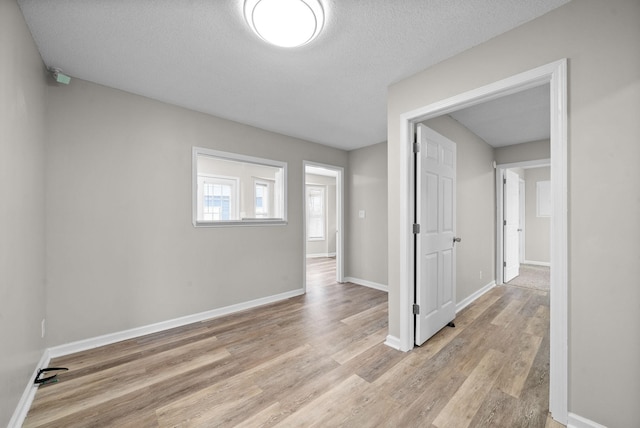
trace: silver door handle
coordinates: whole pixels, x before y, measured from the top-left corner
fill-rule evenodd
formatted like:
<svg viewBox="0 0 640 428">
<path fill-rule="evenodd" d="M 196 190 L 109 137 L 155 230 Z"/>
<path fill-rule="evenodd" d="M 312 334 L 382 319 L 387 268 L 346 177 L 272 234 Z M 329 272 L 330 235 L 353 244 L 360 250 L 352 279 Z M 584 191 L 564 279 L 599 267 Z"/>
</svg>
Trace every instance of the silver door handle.
<svg viewBox="0 0 640 428">
<path fill-rule="evenodd" d="M 459 237 L 454 237 L 453 239 L 454 245 L 457 241 L 457 243 L 461 242 L 461 238 Z"/>
</svg>

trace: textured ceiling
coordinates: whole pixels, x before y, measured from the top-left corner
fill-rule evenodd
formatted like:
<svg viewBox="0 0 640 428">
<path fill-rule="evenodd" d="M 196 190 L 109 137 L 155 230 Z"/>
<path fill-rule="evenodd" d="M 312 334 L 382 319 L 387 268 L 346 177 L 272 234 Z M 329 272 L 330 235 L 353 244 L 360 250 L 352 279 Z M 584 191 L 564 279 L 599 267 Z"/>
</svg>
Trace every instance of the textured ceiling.
<svg viewBox="0 0 640 428">
<path fill-rule="evenodd" d="M 393 83 L 565 4 L 569 0 L 321 0 L 326 12 L 325 28 L 317 39 L 305 46 L 288 50 L 267 45 L 251 32 L 243 18 L 243 0 L 18 0 L 46 66 L 59 68 L 71 76 L 280 133 L 348 150 L 386 141 L 386 88 Z"/>
<path fill-rule="evenodd" d="M 550 139 L 550 90 L 549 83 L 541 86 L 524 91 L 452 113 L 451 116 L 486 142 L 494 147 L 500 147 L 534 141 Z"/>
</svg>

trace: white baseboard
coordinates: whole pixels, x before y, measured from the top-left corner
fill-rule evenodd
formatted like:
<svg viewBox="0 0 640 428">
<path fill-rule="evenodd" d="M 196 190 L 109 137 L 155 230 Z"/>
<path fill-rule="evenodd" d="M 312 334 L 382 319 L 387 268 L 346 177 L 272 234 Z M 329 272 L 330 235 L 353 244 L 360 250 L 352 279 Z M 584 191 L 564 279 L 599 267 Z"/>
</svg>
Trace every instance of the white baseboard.
<svg viewBox="0 0 640 428">
<path fill-rule="evenodd" d="M 345 277 L 344 280 L 346 282 L 350 282 L 355 284 L 364 286 L 378 290 L 386 292 L 388 292 L 388 286 L 383 284 L 380 284 L 375 282 L 353 277 Z"/>
<path fill-rule="evenodd" d="M 552 263 L 548 262 L 534 261 L 530 260 L 526 260 L 522 263 L 525 264 L 530 265 L 541 266 L 550 267 Z"/>
<path fill-rule="evenodd" d="M 41 358 L 32 374 L 26 387 L 8 425 L 8 428 L 18 428 L 22 426 L 30 408 L 38 388 L 34 383 L 34 381 L 38 373 L 39 369 L 47 367 L 51 358 L 48 349 L 45 349 Z"/>
<path fill-rule="evenodd" d="M 567 428 L 607 428 L 607 427 L 596 422 L 592 421 L 588 419 L 572 413 L 568 413 L 568 421 Z"/>
<path fill-rule="evenodd" d="M 325 258 L 336 257 L 336 253 L 334 252 L 330 253 L 322 253 L 308 254 L 307 253 L 306 258 Z"/>
<path fill-rule="evenodd" d="M 275 302 L 304 294 L 304 289 L 300 289 L 291 291 L 229 306 L 182 317 L 153 324 L 91 338 L 49 348 L 51 358 L 62 356 L 107 345 L 118 342 L 178 327 L 197 322 L 199 322 Z"/>
<path fill-rule="evenodd" d="M 401 350 L 401 344 L 400 339 L 394 336 L 390 335 L 388 335 L 384 343 L 385 345 L 395 349 L 397 350 Z"/>
<path fill-rule="evenodd" d="M 460 312 L 461 310 L 465 308 L 469 305 L 474 301 L 489 291 L 496 286 L 495 280 L 493 280 L 484 286 L 480 289 L 475 292 L 471 295 L 456 304 L 456 313 Z"/>
</svg>

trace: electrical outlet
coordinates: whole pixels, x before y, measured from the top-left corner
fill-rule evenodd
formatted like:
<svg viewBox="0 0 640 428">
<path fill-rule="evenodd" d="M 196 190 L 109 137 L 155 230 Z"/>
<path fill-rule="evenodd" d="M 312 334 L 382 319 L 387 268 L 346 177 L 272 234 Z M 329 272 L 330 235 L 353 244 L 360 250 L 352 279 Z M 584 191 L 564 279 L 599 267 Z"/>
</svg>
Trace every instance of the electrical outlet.
<svg viewBox="0 0 640 428">
<path fill-rule="evenodd" d="M 41 322 L 41 337 L 44 338 L 45 336 L 45 319 L 43 318 Z"/>
</svg>

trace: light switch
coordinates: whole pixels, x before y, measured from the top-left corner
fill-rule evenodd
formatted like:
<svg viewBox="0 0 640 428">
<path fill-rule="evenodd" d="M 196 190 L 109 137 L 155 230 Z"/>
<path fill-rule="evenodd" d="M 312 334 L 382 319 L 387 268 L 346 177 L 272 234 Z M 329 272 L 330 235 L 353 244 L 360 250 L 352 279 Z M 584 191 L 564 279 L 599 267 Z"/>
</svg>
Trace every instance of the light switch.
<svg viewBox="0 0 640 428">
<path fill-rule="evenodd" d="M 364 219 L 366 216 L 365 210 L 359 210 L 359 218 Z"/>
</svg>

